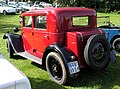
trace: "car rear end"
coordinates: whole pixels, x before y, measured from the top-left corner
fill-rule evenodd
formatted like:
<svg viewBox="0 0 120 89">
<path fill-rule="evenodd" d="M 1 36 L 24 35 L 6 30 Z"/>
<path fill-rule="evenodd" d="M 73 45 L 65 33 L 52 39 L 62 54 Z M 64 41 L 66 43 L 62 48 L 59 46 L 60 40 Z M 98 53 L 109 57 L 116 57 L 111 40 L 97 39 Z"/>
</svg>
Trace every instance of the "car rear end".
<svg viewBox="0 0 120 89">
<path fill-rule="evenodd" d="M 75 55 L 79 63 L 80 68 L 82 68 L 88 66 L 92 68 L 92 69 L 99 70 L 106 68 L 107 64 L 109 63 L 110 47 L 110 46 L 105 36 L 105 35 L 104 31 L 100 30 L 97 29 L 97 26 L 96 15 L 95 11 L 90 9 L 86 9 L 82 8 L 81 10 L 71 11 L 75 13 L 70 13 L 68 14 L 70 15 L 66 16 L 67 20 L 63 22 L 65 23 L 64 24 L 62 28 L 66 30 L 66 44 L 67 48 L 71 50 Z M 65 17 L 63 18 L 65 19 Z"/>
<path fill-rule="evenodd" d="M 106 39 L 105 36 L 103 34 L 105 33 L 103 31 L 97 30 L 96 29 L 89 29 L 89 30 L 75 31 L 75 32 L 67 32 L 67 46 L 74 53 L 78 61 L 79 62 L 80 68 L 87 67 L 89 65 L 86 63 L 86 60 L 94 60 L 95 59 L 95 56 L 98 56 L 98 57 L 96 57 L 96 61 L 98 59 L 98 60 L 101 60 L 99 59 L 100 56 L 104 55 L 104 52 L 106 52 L 107 50 L 105 47 L 104 50 L 106 50 L 106 51 L 103 52 L 103 54 L 100 54 L 100 52 L 102 53 L 103 48 L 97 47 L 97 46 L 101 46 L 101 45 L 108 45 L 108 49 L 109 49 L 109 45 L 108 42 L 106 42 L 104 43 L 104 41 L 101 40 Z M 90 48 L 86 49 L 86 47 L 91 45 L 88 45 L 88 43 L 91 44 L 92 47 L 96 46 L 96 48 L 93 48 L 92 51 L 90 50 L 92 52 L 93 50 L 94 52 L 90 54 L 90 57 L 91 55 L 94 55 L 94 57 L 92 57 L 92 59 L 89 59 L 87 58 L 87 59 L 84 58 L 89 57 L 89 53 L 88 52 L 85 52 L 85 48 L 86 50 L 89 51 L 88 49 Z M 89 40 L 92 36 L 96 36 L 97 38 L 96 42 L 94 44 L 91 44 L 93 42 L 89 43 Z M 102 39 L 99 39 L 99 36 L 102 36 L 103 38 Z M 98 54 L 95 54 L 95 52 L 98 52 Z M 100 49 L 96 51 L 96 49 Z M 97 40 L 100 40 L 100 41 L 97 41 Z M 102 44 L 103 42 L 104 44 Z M 107 55 L 109 56 L 108 54 Z M 99 42 L 97 43 L 97 42 Z M 101 50 L 101 51 L 100 50 Z M 108 51 L 109 51 L 109 50 Z M 98 56 L 99 55 L 99 56 Z M 108 59 L 107 59 L 108 60 Z"/>
</svg>

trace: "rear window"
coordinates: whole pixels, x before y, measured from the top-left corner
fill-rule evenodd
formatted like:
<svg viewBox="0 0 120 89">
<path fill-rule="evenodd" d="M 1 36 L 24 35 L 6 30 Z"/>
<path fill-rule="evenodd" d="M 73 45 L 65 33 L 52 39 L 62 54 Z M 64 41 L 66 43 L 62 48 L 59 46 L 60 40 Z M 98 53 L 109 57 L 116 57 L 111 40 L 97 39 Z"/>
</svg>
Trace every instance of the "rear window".
<svg viewBox="0 0 120 89">
<path fill-rule="evenodd" d="M 89 26 L 89 17 L 87 16 L 81 16 L 83 17 L 79 16 L 81 17 L 72 17 L 72 26 Z"/>
</svg>

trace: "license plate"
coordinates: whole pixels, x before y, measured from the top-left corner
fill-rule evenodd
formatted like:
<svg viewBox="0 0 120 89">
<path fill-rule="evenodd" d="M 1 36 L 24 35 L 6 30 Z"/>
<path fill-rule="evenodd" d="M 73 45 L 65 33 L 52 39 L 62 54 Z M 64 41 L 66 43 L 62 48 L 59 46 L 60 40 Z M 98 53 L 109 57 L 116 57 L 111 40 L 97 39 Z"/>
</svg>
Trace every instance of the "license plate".
<svg viewBox="0 0 120 89">
<path fill-rule="evenodd" d="M 68 65 L 70 73 L 71 74 L 72 74 L 76 73 L 80 71 L 80 69 L 78 65 L 78 62 L 76 61 L 72 62 L 69 62 Z"/>
</svg>

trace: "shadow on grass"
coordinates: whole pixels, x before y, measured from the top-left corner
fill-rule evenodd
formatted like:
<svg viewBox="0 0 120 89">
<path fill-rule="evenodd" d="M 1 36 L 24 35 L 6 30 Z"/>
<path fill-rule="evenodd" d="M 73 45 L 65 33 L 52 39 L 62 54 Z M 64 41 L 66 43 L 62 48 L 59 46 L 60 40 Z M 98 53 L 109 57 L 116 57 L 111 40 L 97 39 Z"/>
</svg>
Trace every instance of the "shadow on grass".
<svg viewBox="0 0 120 89">
<path fill-rule="evenodd" d="M 72 79 L 66 87 L 69 86 L 72 88 L 72 87 L 77 88 L 87 88 L 85 87 L 92 88 L 99 87 L 101 89 L 111 89 L 116 86 L 120 86 L 120 81 L 119 83 L 120 79 L 119 80 L 120 72 L 120 67 L 119 69 L 120 65 L 120 58 L 118 55 L 117 58 L 118 59 L 117 63 L 111 63 L 111 61 L 109 65 L 105 70 L 101 71 L 94 71 L 88 68 L 88 69 L 81 70 L 80 74 L 76 79 Z M 36 86 L 40 86 L 40 84 L 42 84 L 41 86 L 49 84 L 50 86 L 55 84 L 57 84 L 53 82 L 49 83 L 51 82 L 46 80 L 42 82 L 44 83 L 43 84 L 41 83 L 38 85 Z M 38 67 L 39 68 L 44 69 L 45 71 L 44 67 L 34 62 L 32 62 L 33 65 Z M 61 87 L 62 86 L 56 85 L 57 86 L 61 88 L 59 88 L 57 88 L 58 89 L 60 89 L 62 88 Z M 45 86 L 46 88 L 44 89 L 49 89 L 47 88 L 49 87 Z M 63 87 L 62 89 L 65 89 Z M 55 88 L 53 89 L 57 89 L 56 88 Z M 34 80 L 33 78 L 32 80 Z"/>
<path fill-rule="evenodd" d="M 35 62 L 31 62 L 32 66 L 33 65 L 46 71 L 46 68 L 42 65 L 39 64 Z"/>
<path fill-rule="evenodd" d="M 117 63 L 111 63 L 111 61 L 109 65 L 105 70 L 101 71 L 94 71 L 90 69 L 81 70 L 80 75 L 79 74 L 78 78 L 74 79 L 72 79 L 66 87 L 69 86 L 72 88 L 72 87 L 77 88 L 94 88 L 96 87 L 102 89 L 111 89 L 116 86 L 120 86 L 120 81 L 119 83 L 120 79 L 119 77 L 120 75 L 120 56 L 117 56 Z M 42 83 L 41 83 L 35 86 L 43 87 L 42 86 L 49 84 L 49 86 L 48 86 L 44 86 L 46 87 L 43 89 L 51 89 L 48 87 L 51 86 L 55 86 L 55 88 L 53 89 L 64 89 L 64 88 L 51 81 L 44 80 L 44 82 L 42 79 Z M 40 68 L 45 69 L 41 67 L 44 67 L 39 65 L 39 64 L 32 62 L 32 64 Z M 34 81 L 38 81 L 38 79 L 35 79 L 36 80 Z M 35 80 L 33 79 L 31 79 L 31 80 Z M 37 87 L 36 89 L 38 89 Z"/>
<path fill-rule="evenodd" d="M 32 87 L 34 87 L 34 89 L 67 89 L 66 88 L 58 84 L 54 83 L 53 81 L 50 80 L 43 80 L 43 79 L 39 79 L 39 78 L 29 78 Z M 32 89 L 33 89 L 33 88 Z"/>
<path fill-rule="evenodd" d="M 120 73 L 120 56 L 117 56 L 117 62 L 112 64 L 111 61 L 109 65 L 105 70 L 101 71 L 94 71 L 90 69 L 87 69 L 81 70 L 80 74 L 76 79 L 72 79 L 67 86 L 62 86 L 52 81 L 47 79 L 45 80 L 44 80 L 40 78 L 31 78 L 31 77 L 29 78 L 31 82 L 32 87 L 34 87 L 34 89 L 64 89 L 69 88 L 73 89 L 78 88 L 76 89 L 81 88 L 92 88 L 96 89 L 94 88 L 101 89 L 112 89 L 117 86 L 120 86 L 120 77 L 119 79 Z M 34 62 L 30 63 L 35 66 L 44 70 L 45 70 L 44 67 Z M 16 59 L 18 57 L 19 60 L 20 58 L 21 57 L 16 55 Z"/>
<path fill-rule="evenodd" d="M 20 59 L 24 60 L 28 60 L 27 59 L 23 57 L 18 55 L 14 55 L 12 58 L 17 60 L 19 59 L 22 60 Z"/>
<path fill-rule="evenodd" d="M 101 89 L 113 89 L 113 87 L 118 86 L 120 86 L 120 77 L 119 79 L 120 73 L 120 56 L 117 56 L 117 63 L 110 63 L 109 65 L 105 70 L 101 71 L 94 71 L 89 69 L 83 70 L 81 71 L 79 77 L 76 79 L 75 79 L 69 83 L 69 86 L 74 87 L 78 87 L 87 88 L 85 87 L 92 88 L 99 87 Z"/>
</svg>

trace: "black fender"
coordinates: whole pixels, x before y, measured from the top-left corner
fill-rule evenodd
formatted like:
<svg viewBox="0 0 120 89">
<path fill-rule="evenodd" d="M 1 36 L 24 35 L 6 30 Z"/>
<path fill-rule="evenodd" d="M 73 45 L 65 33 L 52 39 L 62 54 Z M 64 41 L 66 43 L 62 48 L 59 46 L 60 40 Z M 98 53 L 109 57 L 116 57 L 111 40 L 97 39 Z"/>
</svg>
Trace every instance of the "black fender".
<svg viewBox="0 0 120 89">
<path fill-rule="evenodd" d="M 72 78 L 75 78 L 76 77 L 75 74 L 70 74 L 69 68 L 67 63 L 69 62 L 76 61 L 77 61 L 76 57 L 75 56 L 72 52 L 73 51 L 71 51 L 67 48 L 57 43 L 55 43 L 47 47 L 43 55 L 43 64 L 45 65 L 46 56 L 51 52 L 56 52 L 60 54 L 63 60 L 65 66 L 67 70 L 68 76 Z M 77 74 L 78 74 L 78 73 L 77 72 Z"/>
<path fill-rule="evenodd" d="M 18 34 L 14 34 L 6 33 L 3 37 L 3 39 L 8 39 L 13 48 L 13 49 L 16 53 L 20 52 L 24 52 L 23 42 L 22 37 L 22 36 Z"/>
</svg>

